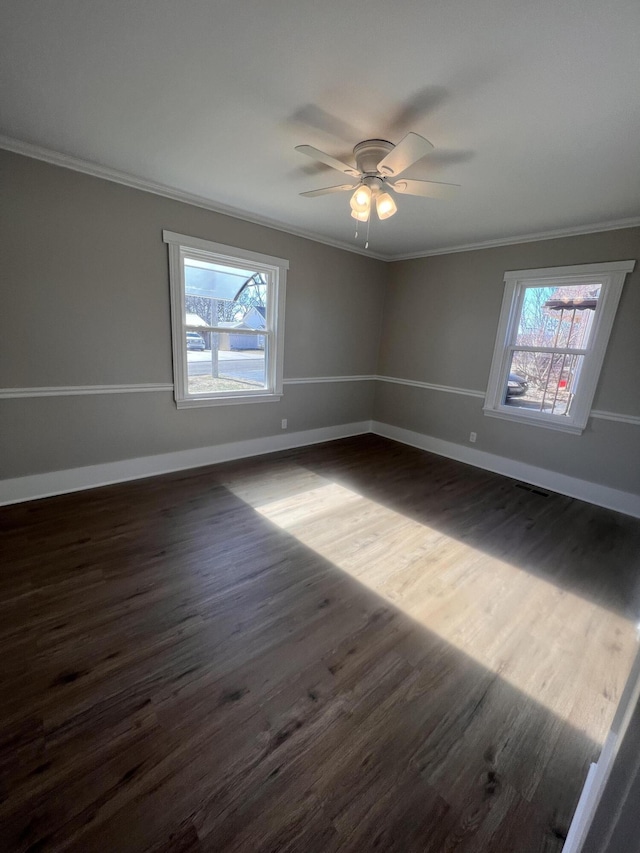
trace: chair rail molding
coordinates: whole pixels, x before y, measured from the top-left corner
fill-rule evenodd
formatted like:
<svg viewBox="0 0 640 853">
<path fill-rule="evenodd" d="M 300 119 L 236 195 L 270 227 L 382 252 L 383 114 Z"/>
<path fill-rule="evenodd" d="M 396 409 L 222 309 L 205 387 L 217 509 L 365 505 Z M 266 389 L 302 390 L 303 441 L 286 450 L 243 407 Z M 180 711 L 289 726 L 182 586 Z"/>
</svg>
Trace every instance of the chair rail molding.
<svg viewBox="0 0 640 853">
<path fill-rule="evenodd" d="M 95 385 L 85 386 L 52 386 L 13 388 L 0 388 L 0 399 L 30 398 L 35 397 L 95 395 L 106 394 L 161 392 L 173 392 L 173 383 L 137 383 L 135 384 Z"/>
<path fill-rule="evenodd" d="M 108 394 L 163 392 L 173 392 L 173 383 L 135 383 L 133 384 L 77 385 L 70 386 L 12 387 L 0 388 L 0 399 L 12 399 L 38 397 L 95 395 Z M 294 385 L 372 381 L 377 381 L 451 394 L 456 394 L 484 399 L 485 391 L 470 389 L 384 375 L 365 374 L 363 375 L 349 375 L 293 377 L 283 379 L 283 385 Z M 640 416 L 601 410 L 592 410 L 589 417 L 640 426 Z"/>
</svg>

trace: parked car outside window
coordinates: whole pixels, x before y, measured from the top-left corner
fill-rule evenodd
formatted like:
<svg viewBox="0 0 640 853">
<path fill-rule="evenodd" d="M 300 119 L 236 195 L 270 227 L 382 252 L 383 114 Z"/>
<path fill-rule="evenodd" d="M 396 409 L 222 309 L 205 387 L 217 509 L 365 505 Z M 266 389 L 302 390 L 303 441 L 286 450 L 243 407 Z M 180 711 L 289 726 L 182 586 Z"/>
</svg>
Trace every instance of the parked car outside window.
<svg viewBox="0 0 640 853">
<path fill-rule="evenodd" d="M 187 349 L 196 350 L 203 350 L 206 348 L 204 339 L 202 335 L 196 332 L 192 331 L 186 331 L 186 337 Z"/>
<path fill-rule="evenodd" d="M 508 377 L 507 390 L 507 397 L 516 396 L 521 396 L 525 394 L 528 388 L 528 383 L 525 378 L 520 375 L 511 372 Z"/>
</svg>

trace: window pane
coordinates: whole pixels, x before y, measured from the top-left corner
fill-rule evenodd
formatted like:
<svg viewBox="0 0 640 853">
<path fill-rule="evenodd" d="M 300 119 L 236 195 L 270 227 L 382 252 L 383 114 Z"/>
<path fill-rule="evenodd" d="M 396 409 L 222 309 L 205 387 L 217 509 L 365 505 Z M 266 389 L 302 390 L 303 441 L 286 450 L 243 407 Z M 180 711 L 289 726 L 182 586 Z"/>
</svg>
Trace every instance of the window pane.
<svg viewBox="0 0 640 853">
<path fill-rule="evenodd" d="M 203 332 L 198 334 L 205 346 L 191 347 L 187 343 L 188 383 L 188 394 L 210 394 L 214 392 L 245 391 L 253 391 L 266 388 L 266 336 L 257 334 L 242 334 L 231 331 L 222 333 Z"/>
<path fill-rule="evenodd" d="M 266 329 L 267 280 L 264 274 L 252 270 L 226 266 L 207 261 L 185 258 L 184 263 L 185 291 L 185 324 L 190 327 L 219 326 L 233 328 Z"/>
<path fill-rule="evenodd" d="M 517 346 L 573 348 L 583 349 L 587 347 L 590 338 L 595 312 L 601 289 L 601 284 L 587 284 L 556 287 L 531 287 L 525 289 L 516 342 Z"/>
<path fill-rule="evenodd" d="M 577 389 L 585 356 L 557 353 L 536 352 L 532 350 L 513 352 L 507 384 L 504 393 L 503 404 L 524 409 L 558 415 L 570 415 L 571 403 Z"/>
</svg>

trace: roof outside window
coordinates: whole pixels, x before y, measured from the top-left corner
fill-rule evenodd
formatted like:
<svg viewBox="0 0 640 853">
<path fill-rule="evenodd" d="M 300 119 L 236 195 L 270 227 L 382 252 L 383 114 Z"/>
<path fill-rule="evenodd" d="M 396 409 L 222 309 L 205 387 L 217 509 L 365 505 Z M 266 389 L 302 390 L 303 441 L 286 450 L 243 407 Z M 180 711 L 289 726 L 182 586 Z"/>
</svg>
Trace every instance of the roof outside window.
<svg viewBox="0 0 640 853">
<path fill-rule="evenodd" d="M 257 273 L 253 270 L 245 270 L 232 267 L 225 267 L 191 259 L 185 259 L 184 267 L 185 281 L 185 291 L 187 295 L 234 301 L 246 283 Z"/>
</svg>

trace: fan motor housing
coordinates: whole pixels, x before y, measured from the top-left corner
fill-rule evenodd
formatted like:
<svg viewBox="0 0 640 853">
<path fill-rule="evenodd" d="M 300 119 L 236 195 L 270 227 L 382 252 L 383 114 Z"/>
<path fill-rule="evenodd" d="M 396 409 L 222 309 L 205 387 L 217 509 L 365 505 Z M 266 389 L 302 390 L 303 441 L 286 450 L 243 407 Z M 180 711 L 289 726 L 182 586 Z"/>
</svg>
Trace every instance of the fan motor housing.
<svg viewBox="0 0 640 853">
<path fill-rule="evenodd" d="M 378 165 L 383 158 L 395 147 L 392 143 L 385 140 L 375 139 L 371 139 L 358 143 L 353 150 L 354 157 L 359 170 L 366 175 L 378 175 Z"/>
</svg>

